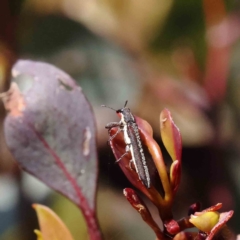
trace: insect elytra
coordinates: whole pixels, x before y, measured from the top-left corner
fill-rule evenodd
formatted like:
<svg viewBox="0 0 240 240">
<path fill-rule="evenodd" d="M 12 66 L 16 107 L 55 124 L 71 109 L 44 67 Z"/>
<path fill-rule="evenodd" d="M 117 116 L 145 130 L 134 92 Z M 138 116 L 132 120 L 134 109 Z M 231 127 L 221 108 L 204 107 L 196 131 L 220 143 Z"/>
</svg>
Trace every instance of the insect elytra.
<svg viewBox="0 0 240 240">
<path fill-rule="evenodd" d="M 115 138 L 119 132 L 123 132 L 124 139 L 126 146 L 126 151 L 116 162 L 120 161 L 126 154 L 130 151 L 132 157 L 131 161 L 134 165 L 139 178 L 142 182 L 147 188 L 150 188 L 151 184 L 149 170 L 147 165 L 145 156 L 139 132 L 139 129 L 135 119 L 131 112 L 129 108 L 126 107 L 127 103 L 127 101 L 126 100 L 124 107 L 120 109 L 116 110 L 110 107 L 103 105 L 101 106 L 109 108 L 115 111 L 119 115 L 121 119 L 120 122 L 111 122 L 106 125 L 105 128 L 109 129 L 109 130 L 114 127 L 118 127 L 118 131 L 109 139 L 111 140 Z"/>
</svg>

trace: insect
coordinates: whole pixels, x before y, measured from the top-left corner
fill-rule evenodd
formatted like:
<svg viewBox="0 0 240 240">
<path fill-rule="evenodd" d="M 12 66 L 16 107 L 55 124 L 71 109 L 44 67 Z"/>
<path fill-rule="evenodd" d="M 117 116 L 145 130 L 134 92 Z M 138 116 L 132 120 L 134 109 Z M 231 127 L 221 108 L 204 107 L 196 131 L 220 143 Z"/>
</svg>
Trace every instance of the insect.
<svg viewBox="0 0 240 240">
<path fill-rule="evenodd" d="M 150 180 L 150 176 L 148 167 L 146 163 L 146 159 L 144 153 L 137 123 L 129 108 L 126 107 L 128 101 L 126 101 L 124 107 L 120 109 L 116 110 L 110 107 L 103 105 L 102 106 L 102 107 L 106 107 L 111 109 L 115 111 L 119 115 L 121 119 L 120 122 L 111 122 L 106 125 L 105 128 L 109 130 L 114 127 L 118 127 L 118 131 L 108 140 L 110 141 L 116 137 L 118 133 L 123 132 L 125 144 L 126 144 L 126 152 L 115 162 L 118 162 L 130 151 L 132 158 L 130 162 L 131 165 L 132 161 L 134 165 L 139 178 L 142 182 L 147 188 L 150 188 L 151 184 Z"/>
</svg>

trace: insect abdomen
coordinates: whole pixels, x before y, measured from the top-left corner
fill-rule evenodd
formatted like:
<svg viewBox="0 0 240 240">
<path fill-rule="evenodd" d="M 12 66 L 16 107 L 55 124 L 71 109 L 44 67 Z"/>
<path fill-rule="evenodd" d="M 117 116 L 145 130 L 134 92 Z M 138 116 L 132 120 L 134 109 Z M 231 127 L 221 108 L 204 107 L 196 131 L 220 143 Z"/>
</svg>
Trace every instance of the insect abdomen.
<svg viewBox="0 0 240 240">
<path fill-rule="evenodd" d="M 150 188 L 150 177 L 147 164 L 146 165 L 146 160 L 142 146 L 142 145 L 137 124 L 135 123 L 130 123 L 132 124 L 128 124 L 128 135 L 131 140 L 132 150 L 131 155 L 132 153 L 133 162 L 134 160 L 136 170 L 140 179 L 144 184 L 147 188 Z"/>
</svg>

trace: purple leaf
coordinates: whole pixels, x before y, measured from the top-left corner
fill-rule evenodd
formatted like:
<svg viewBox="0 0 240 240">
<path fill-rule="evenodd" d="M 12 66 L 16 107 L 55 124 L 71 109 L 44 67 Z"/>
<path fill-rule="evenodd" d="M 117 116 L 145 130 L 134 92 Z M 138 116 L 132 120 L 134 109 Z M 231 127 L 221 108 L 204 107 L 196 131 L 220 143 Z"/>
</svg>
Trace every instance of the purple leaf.
<svg viewBox="0 0 240 240">
<path fill-rule="evenodd" d="M 5 93 L 5 107 L 9 112 L 6 118 L 4 127 L 6 140 L 11 152 L 22 168 L 35 176 L 52 188 L 60 192 L 71 200 L 81 208 L 87 222 L 91 239 L 100 239 L 100 235 L 95 218 L 95 197 L 97 176 L 96 133 L 94 118 L 91 107 L 83 94 L 81 89 L 67 74 L 53 66 L 44 63 L 28 61 L 19 61 L 14 67 L 12 71 L 13 76 L 17 84 L 13 84 L 9 92 Z M 23 89 L 19 93 L 18 87 Z"/>
</svg>

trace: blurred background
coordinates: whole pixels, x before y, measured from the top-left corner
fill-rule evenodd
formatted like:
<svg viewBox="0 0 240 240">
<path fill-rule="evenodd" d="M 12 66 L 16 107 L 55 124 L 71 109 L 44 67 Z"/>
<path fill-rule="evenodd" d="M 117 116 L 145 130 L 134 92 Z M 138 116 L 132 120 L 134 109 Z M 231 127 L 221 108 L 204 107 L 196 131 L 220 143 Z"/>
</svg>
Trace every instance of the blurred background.
<svg viewBox="0 0 240 240">
<path fill-rule="evenodd" d="M 200 201 L 204 209 L 219 202 L 223 203 L 223 211 L 234 209 L 235 213 L 229 225 L 235 233 L 239 233 L 240 211 L 240 117 L 240 0 L 234 0 L 119 0 L 0 0 L 0 92 L 5 91 L 9 88 L 11 66 L 18 59 L 27 59 L 47 62 L 55 65 L 68 73 L 78 82 L 94 109 L 98 130 L 98 145 L 100 172 L 97 200 L 99 222 L 106 240 L 142 240 L 155 238 L 153 233 L 122 195 L 122 189 L 131 186 L 116 164 L 107 142 L 108 135 L 104 127 L 106 123 L 117 120 L 114 111 L 99 107 L 103 104 L 116 108 L 121 108 L 127 99 L 133 113 L 149 121 L 153 128 L 155 137 L 161 145 L 159 129 L 159 113 L 165 107 L 171 111 L 173 117 L 183 136 L 183 176 L 180 189 L 174 204 L 174 215 L 176 219 L 186 216 L 190 204 Z M 20 170 L 12 158 L 5 145 L 1 123 L 0 142 L 0 240 L 30 240 L 37 239 L 32 230 L 38 228 L 36 215 L 30 204 L 36 202 L 51 206 L 60 216 L 70 229 L 75 239 L 88 239 L 84 219 L 73 204 Z M 2 123 L 5 113 L 1 104 L 0 113 Z M 152 213 L 157 216 L 156 209 L 152 208 Z M 169 160 L 163 147 L 164 157 Z"/>
</svg>

